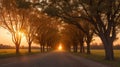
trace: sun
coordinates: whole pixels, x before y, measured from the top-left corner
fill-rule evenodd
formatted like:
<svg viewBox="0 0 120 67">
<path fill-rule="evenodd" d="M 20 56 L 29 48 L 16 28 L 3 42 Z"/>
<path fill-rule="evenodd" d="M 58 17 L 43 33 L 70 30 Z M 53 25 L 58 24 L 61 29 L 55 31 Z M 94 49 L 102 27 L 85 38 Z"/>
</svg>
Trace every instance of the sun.
<svg viewBox="0 0 120 67">
<path fill-rule="evenodd" d="M 61 43 L 58 47 L 58 50 L 62 50 L 62 46 Z"/>
<path fill-rule="evenodd" d="M 20 36 L 24 36 L 24 33 L 22 32 L 18 32 L 19 37 Z"/>
</svg>

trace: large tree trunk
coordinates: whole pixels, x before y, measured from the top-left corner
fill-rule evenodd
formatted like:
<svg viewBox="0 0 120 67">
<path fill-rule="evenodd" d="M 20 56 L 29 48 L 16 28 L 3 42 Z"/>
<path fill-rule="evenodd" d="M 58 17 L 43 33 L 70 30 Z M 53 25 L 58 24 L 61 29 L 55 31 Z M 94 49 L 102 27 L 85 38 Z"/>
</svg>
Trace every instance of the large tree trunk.
<svg viewBox="0 0 120 67">
<path fill-rule="evenodd" d="M 28 52 L 31 53 L 31 44 L 33 43 L 29 42 L 28 44 L 29 44 Z"/>
<path fill-rule="evenodd" d="M 19 44 L 16 44 L 16 54 L 19 54 Z"/>
<path fill-rule="evenodd" d="M 88 35 L 87 36 L 86 42 L 87 44 L 87 54 L 91 54 L 90 48 L 90 44 L 92 40 L 93 33 L 92 33 Z"/>
<path fill-rule="evenodd" d="M 110 39 L 112 38 L 105 36 L 107 37 L 101 36 L 101 39 L 104 45 L 105 51 L 105 60 L 114 60 L 114 56 L 113 47 L 113 39 Z"/>
<path fill-rule="evenodd" d="M 88 39 L 87 44 L 87 54 L 91 54 L 90 47 L 90 41 Z"/>
</svg>

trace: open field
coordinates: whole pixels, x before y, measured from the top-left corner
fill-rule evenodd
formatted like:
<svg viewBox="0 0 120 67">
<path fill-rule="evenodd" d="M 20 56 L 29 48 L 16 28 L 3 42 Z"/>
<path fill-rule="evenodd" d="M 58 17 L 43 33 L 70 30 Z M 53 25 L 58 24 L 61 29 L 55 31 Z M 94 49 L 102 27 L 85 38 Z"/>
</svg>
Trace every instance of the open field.
<svg viewBox="0 0 120 67">
<path fill-rule="evenodd" d="M 91 60 L 96 61 L 101 63 L 106 64 L 110 67 L 120 67 L 120 50 L 114 50 L 115 60 L 113 61 L 108 61 L 104 60 L 104 56 L 105 54 L 104 50 L 91 50 L 91 55 L 85 54 L 75 53 L 75 54 L 85 58 L 87 58 Z"/>
<path fill-rule="evenodd" d="M 32 49 L 32 52 L 30 53 L 28 53 L 28 49 L 20 49 L 20 54 L 17 54 L 16 56 L 15 49 L 0 49 L 0 59 L 6 58 L 19 56 L 28 55 L 35 54 L 40 52 L 40 49 Z"/>
</svg>

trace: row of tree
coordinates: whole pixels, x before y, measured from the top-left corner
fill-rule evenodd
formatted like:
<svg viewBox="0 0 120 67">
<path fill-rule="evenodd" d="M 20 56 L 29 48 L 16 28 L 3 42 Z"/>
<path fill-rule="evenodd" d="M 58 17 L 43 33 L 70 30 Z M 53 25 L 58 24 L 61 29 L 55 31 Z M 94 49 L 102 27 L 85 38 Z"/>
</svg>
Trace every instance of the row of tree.
<svg viewBox="0 0 120 67">
<path fill-rule="evenodd" d="M 86 41 L 87 45 L 87 53 L 90 54 L 90 42 L 92 41 L 93 35 L 94 34 L 96 34 L 101 40 L 104 46 L 105 50 L 105 59 L 108 60 L 113 60 L 114 58 L 113 47 L 113 43 L 116 39 L 116 36 L 118 32 L 120 24 L 120 1 L 118 0 L 11 0 L 1 0 L 0 11 L 1 20 L 3 24 L 3 28 L 4 27 L 10 31 L 13 37 L 13 42 L 15 43 L 16 47 L 16 51 L 19 52 L 19 47 L 21 40 L 22 35 L 19 33 L 22 31 L 26 32 L 27 39 L 29 46 L 29 53 L 31 48 L 30 49 L 31 44 L 34 39 L 34 38 L 32 39 L 30 38 L 35 37 L 35 43 L 36 42 L 40 43 L 42 47 L 42 51 L 44 51 L 44 45 L 53 45 L 59 42 L 59 38 L 61 38 L 60 41 L 62 41 L 69 49 L 70 45 L 70 44 L 74 45 L 74 49 L 76 53 L 77 45 L 80 45 L 81 47 L 80 51 L 83 52 L 84 52 L 84 41 Z M 63 30 L 61 31 L 59 26 L 57 26 L 61 24 L 60 20 L 61 21 L 65 21 L 61 23 L 66 25 L 63 26 L 65 26 Z M 55 38 L 52 37 L 54 36 Z M 56 19 L 57 17 L 57 21 Z M 72 32 L 72 36 L 71 34 Z"/>
<path fill-rule="evenodd" d="M 38 43 L 40 44 L 41 50 L 42 51 L 44 51 L 45 48 L 43 47 L 47 46 L 47 48 L 52 46 L 58 42 L 59 41 L 58 28 L 57 29 L 58 21 L 60 21 L 54 18 L 51 18 L 46 15 L 38 10 L 39 9 L 36 9 L 31 6 L 28 5 L 31 3 L 27 2 L 22 2 L 22 0 L 21 1 L 17 0 L 0 0 L 0 22 L 2 27 L 6 29 L 10 32 L 12 36 L 12 40 L 15 45 L 16 49 L 16 52 L 18 55 L 21 42 L 21 38 L 22 40 L 23 36 L 25 36 L 29 47 L 28 46 L 28 51 L 30 54 L 31 50 L 31 45 L 33 42 Z"/>
<path fill-rule="evenodd" d="M 67 23 L 74 25 L 77 27 L 85 33 L 87 37 L 86 36 L 87 41 L 85 42 L 89 43 L 87 44 L 89 50 L 89 45 L 91 38 L 92 34 L 93 36 L 93 32 L 97 35 L 98 35 L 102 41 L 104 45 L 105 51 L 105 59 L 109 60 L 113 60 L 114 59 L 113 46 L 113 42 L 115 41 L 117 32 L 119 28 L 120 20 L 120 0 L 34 0 L 29 2 L 33 3 L 31 4 L 39 8 L 44 12 L 51 16 L 59 17 L 60 18 Z M 90 23 L 90 25 L 92 25 L 94 29 L 92 30 L 89 28 L 86 30 L 87 29 L 83 27 L 83 24 L 85 24 L 88 22 L 89 23 L 88 26 L 87 26 L 88 28 Z M 80 23 L 81 20 L 83 23 L 82 25 L 81 21 Z"/>
<path fill-rule="evenodd" d="M 62 41 L 62 43 L 64 43 L 66 45 L 66 47 L 68 47 L 68 49 L 70 49 L 72 45 L 73 46 L 74 52 L 77 52 L 77 49 L 78 49 L 78 44 L 80 46 L 80 53 L 85 53 L 85 48 L 84 47 L 85 47 L 85 44 L 84 44 L 86 42 L 87 43 L 87 54 L 90 54 L 91 52 L 90 52 L 90 43 L 92 41 L 92 36 L 94 35 L 92 34 L 91 37 L 88 38 L 87 35 L 77 27 L 75 25 L 65 24 L 63 27 L 64 27 L 63 31 L 61 33 L 62 36 L 61 37 L 62 40 L 61 41 Z M 88 28 L 85 28 L 86 30 L 88 30 Z M 84 27 L 86 27 L 84 26 Z M 90 28 L 89 28 L 90 29 Z M 93 32 L 92 33 L 93 33 Z M 89 41 L 89 42 L 88 41 Z"/>
</svg>

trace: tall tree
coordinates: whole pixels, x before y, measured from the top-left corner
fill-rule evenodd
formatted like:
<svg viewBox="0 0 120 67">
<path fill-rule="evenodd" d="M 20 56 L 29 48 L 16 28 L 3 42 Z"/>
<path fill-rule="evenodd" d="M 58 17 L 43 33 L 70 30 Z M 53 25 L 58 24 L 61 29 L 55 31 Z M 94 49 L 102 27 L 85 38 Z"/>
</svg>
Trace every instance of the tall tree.
<svg viewBox="0 0 120 67">
<path fill-rule="evenodd" d="M 76 20 L 77 19 L 83 19 L 89 21 L 89 23 L 91 23 L 95 28 L 95 32 L 101 39 L 104 45 L 105 49 L 105 59 L 109 60 L 113 60 L 114 58 L 113 47 L 113 43 L 116 38 L 116 35 L 117 27 L 119 23 L 119 21 L 118 21 L 120 17 L 120 1 L 118 0 L 50 0 L 44 1 L 46 0 L 41 0 L 39 4 L 37 2 L 37 5 L 41 5 L 40 6 L 42 10 L 43 11 L 52 16 L 57 16 L 61 18 L 66 21 L 69 21 L 69 23 L 75 25 L 85 33 L 86 33 L 87 36 L 88 34 Z"/>
<path fill-rule="evenodd" d="M 14 43 L 16 47 L 16 51 L 17 55 L 19 52 L 19 48 L 23 34 L 23 29 L 22 31 L 24 23 L 23 21 L 25 20 L 24 15 L 25 15 L 21 10 L 17 9 L 16 1 L 14 0 L 2 0 L 0 1 L 1 5 L 0 7 L 1 9 L 0 15 L 1 13 L 0 18 L 0 19 L 2 23 L 2 27 L 3 27 L 8 30 L 11 34 L 12 36 L 12 40 Z"/>
<path fill-rule="evenodd" d="M 118 0 L 113 0 L 115 1 L 111 0 L 104 0 L 106 1 L 101 0 L 95 1 L 96 0 L 91 0 L 87 2 L 88 1 L 84 1 L 82 0 L 79 2 L 83 8 L 84 11 L 86 15 L 85 16 L 86 20 L 90 21 L 90 23 L 94 25 L 95 29 L 95 33 L 100 37 L 104 45 L 105 49 L 105 59 L 109 60 L 113 60 L 114 58 L 113 47 L 113 43 L 116 38 L 116 34 L 117 28 L 116 28 L 118 23 L 120 22 L 116 21 L 120 18 L 120 12 L 119 14 L 120 10 L 120 1 Z M 84 18 L 83 14 L 81 17 L 82 18 Z"/>
<path fill-rule="evenodd" d="M 46 1 L 42 2 L 48 6 L 42 5 L 46 7 L 42 9 L 45 9 L 45 12 L 51 15 L 52 13 L 52 16 L 57 16 L 62 18 L 68 21 L 69 21 L 70 24 L 73 24 L 80 28 L 81 30 L 87 34 L 88 34 L 76 20 L 76 18 L 79 19 L 83 19 L 89 21 L 89 23 L 91 23 L 95 28 L 95 32 L 101 39 L 104 45 L 105 49 L 105 59 L 108 60 L 113 60 L 114 58 L 113 47 L 113 43 L 116 37 L 116 33 L 118 22 L 119 24 L 118 20 L 120 17 L 120 1 L 118 0 L 50 0 L 45 3 L 45 2 Z"/>
<path fill-rule="evenodd" d="M 38 19 L 39 19 L 39 21 L 38 25 L 39 25 L 37 30 L 36 33 L 38 35 L 34 35 L 36 36 L 36 38 L 40 44 L 41 50 L 43 53 L 44 51 L 44 49 L 46 45 L 53 46 L 54 48 L 54 44 L 56 44 L 58 42 L 59 38 L 57 24 L 58 26 L 58 20 L 54 18 L 50 18 L 50 17 L 44 14 L 40 14 L 42 15 L 38 14 L 39 15 L 40 15 Z M 58 35 L 58 36 L 57 37 L 57 35 Z"/>
<path fill-rule="evenodd" d="M 87 54 L 91 54 L 90 47 L 90 43 L 92 42 L 93 36 L 95 32 L 95 30 L 94 26 L 87 21 L 83 20 L 82 21 L 86 23 L 83 23 L 83 27 L 85 31 L 86 31 L 88 35 L 84 35 L 84 40 L 86 41 L 87 47 L 86 46 L 87 50 Z"/>
<path fill-rule="evenodd" d="M 67 23 L 72 24 L 76 26 L 81 30 L 87 35 L 87 46 L 88 44 L 87 48 L 88 46 L 87 53 L 90 54 L 90 44 L 89 46 L 90 43 L 93 35 L 92 34 L 94 33 L 93 29 L 89 28 L 86 30 L 85 30 L 83 25 L 81 23 L 80 25 L 80 20 L 82 20 L 75 17 L 79 15 L 80 15 L 81 10 L 82 9 L 78 7 L 78 3 L 76 1 L 70 0 L 72 1 L 67 0 L 65 1 L 61 0 L 57 1 L 59 0 L 53 1 L 54 0 L 50 0 L 46 2 L 45 1 L 41 1 L 42 4 L 37 4 L 40 5 L 42 8 L 41 7 L 42 11 L 50 15 L 51 16 L 56 16 L 61 18 L 66 22 L 67 20 Z M 83 21 L 81 22 L 85 22 L 87 21 Z M 78 12 L 76 12 L 77 9 Z M 92 24 L 88 24 L 90 25 Z M 89 27 L 91 26 L 87 26 Z M 91 38 L 89 38 L 90 36 Z"/>
<path fill-rule="evenodd" d="M 25 23 L 25 26 L 24 26 L 24 32 L 26 36 L 26 38 L 28 43 L 28 52 L 31 53 L 31 46 L 33 41 L 33 42 L 37 31 L 37 29 L 39 27 L 39 16 L 37 14 L 39 14 L 39 12 L 33 9 L 29 9 L 26 14 L 27 14 L 26 19 L 24 23 Z M 28 14 L 27 13 L 28 13 Z"/>
</svg>

